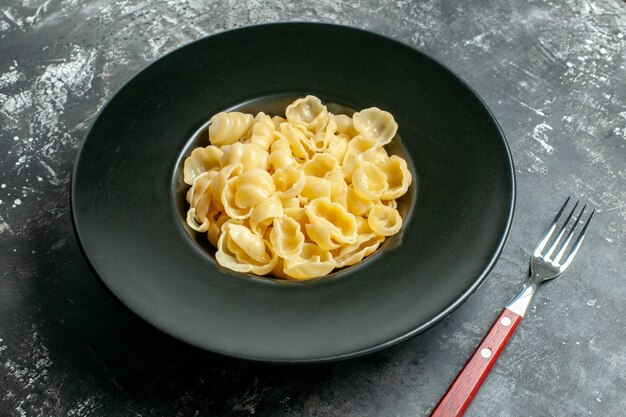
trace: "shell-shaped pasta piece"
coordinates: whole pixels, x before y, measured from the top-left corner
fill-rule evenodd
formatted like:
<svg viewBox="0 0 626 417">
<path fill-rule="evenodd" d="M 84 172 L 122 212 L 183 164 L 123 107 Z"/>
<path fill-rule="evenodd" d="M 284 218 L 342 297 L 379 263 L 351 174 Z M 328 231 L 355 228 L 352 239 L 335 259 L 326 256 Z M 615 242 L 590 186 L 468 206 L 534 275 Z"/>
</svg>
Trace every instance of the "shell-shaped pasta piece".
<svg viewBox="0 0 626 417">
<path fill-rule="evenodd" d="M 332 114 L 331 117 L 335 121 L 336 125 L 336 134 L 344 134 L 349 137 L 353 137 L 358 135 L 358 131 L 354 127 L 353 121 L 351 117 L 343 114 L 337 114 L 339 115 Z"/>
<path fill-rule="evenodd" d="M 330 118 L 327 126 L 323 129 L 316 132 L 314 137 L 311 138 L 311 147 L 314 151 L 319 152 L 323 152 L 327 149 L 330 144 L 331 140 L 334 138 L 337 126 L 335 120 L 332 118 Z"/>
<path fill-rule="evenodd" d="M 267 170 L 269 166 L 268 160 L 269 156 L 268 152 L 255 143 L 244 143 L 239 142 L 222 146 L 223 154 L 220 160 L 220 164 L 222 167 L 236 163 L 241 163 L 244 171 L 246 171 L 257 168 Z"/>
<path fill-rule="evenodd" d="M 227 215 L 232 218 L 242 220 L 248 218 L 251 214 L 252 206 L 240 207 L 237 205 L 235 201 L 238 189 L 238 177 L 234 177 L 227 181 L 222 191 L 221 200 L 223 207 Z"/>
<path fill-rule="evenodd" d="M 347 207 L 350 212 L 357 216 L 362 216 L 368 213 L 371 208 L 378 201 L 368 199 L 361 196 L 356 192 L 353 185 L 349 185 L 347 192 Z"/>
<path fill-rule="evenodd" d="M 209 219 L 205 215 L 204 220 L 199 221 L 198 218 L 201 217 L 196 214 L 196 208 L 192 207 L 187 211 L 186 221 L 189 226 L 193 229 L 199 232 L 207 232 L 211 224 Z"/>
<path fill-rule="evenodd" d="M 386 236 L 390 236 L 395 234 L 402 228 L 402 219 L 397 209 L 380 204 L 373 206 L 368 215 L 368 223 L 373 232 L 379 235 Z"/>
<path fill-rule="evenodd" d="M 335 267 L 335 263 L 331 253 L 322 249 L 316 245 L 311 243 L 303 243 L 300 254 L 296 256 L 284 259 L 284 263 L 283 272 L 290 277 L 296 279 L 307 279 L 326 275 L 332 271 Z"/>
<path fill-rule="evenodd" d="M 268 159 L 269 163 L 274 170 L 285 168 L 289 166 L 297 166 L 300 164 L 292 156 L 291 152 L 287 151 L 279 150 L 280 151 L 271 152 Z"/>
<path fill-rule="evenodd" d="M 208 230 L 210 223 L 210 219 L 208 215 L 211 205 L 211 200 L 210 187 L 212 180 L 219 174 L 215 171 L 210 171 L 201 174 L 195 178 L 193 185 L 187 193 L 187 200 L 190 205 L 187 215 L 186 221 L 191 228 L 199 232 L 204 232 Z"/>
<path fill-rule="evenodd" d="M 359 235 L 363 234 L 372 233 L 374 233 L 369 225 L 367 218 L 360 216 L 356 215 L 355 217 L 357 225 L 357 231 Z"/>
<path fill-rule="evenodd" d="M 363 161 L 375 162 L 378 149 L 377 143 L 372 139 L 368 139 L 361 136 L 357 136 L 348 142 L 348 147 L 344 157 L 342 166 L 344 174 L 344 178 L 351 180 L 353 173 Z"/>
<path fill-rule="evenodd" d="M 298 207 L 296 208 L 284 208 L 283 212 L 285 216 L 289 217 L 293 219 L 300 224 L 301 228 L 300 227 L 301 232 L 306 230 L 306 225 L 309 220 L 306 214 L 304 207 Z"/>
<path fill-rule="evenodd" d="M 221 210 L 225 209 L 224 208 L 221 198 L 226 183 L 230 178 L 238 176 L 243 170 L 243 167 L 241 163 L 237 163 L 226 166 L 222 168 L 211 182 L 210 191 L 212 198 L 212 202 L 215 206 Z"/>
<path fill-rule="evenodd" d="M 310 95 L 296 100 L 286 108 L 286 114 L 287 120 L 291 123 L 305 126 L 308 131 L 315 132 L 321 130 L 326 127 L 330 117 L 327 109 L 317 97 Z"/>
<path fill-rule="evenodd" d="M 243 219 L 249 217 L 251 212 L 252 207 L 256 206 L 275 192 L 275 186 L 271 176 L 267 171 L 260 169 L 254 169 L 245 172 L 238 176 L 228 180 L 222 192 L 221 199 L 222 204 L 227 214 L 233 218 L 238 219 Z"/>
<path fill-rule="evenodd" d="M 348 185 L 344 179 L 343 174 L 339 171 L 332 171 L 326 175 L 326 179 L 331 182 L 331 194 L 330 198 L 332 202 L 338 203 L 347 208 L 347 203 Z"/>
<path fill-rule="evenodd" d="M 301 192 L 301 196 L 305 198 L 309 201 L 314 200 L 320 198 L 326 198 L 330 199 L 332 194 L 332 183 L 326 179 L 313 176 L 305 176 L 305 185 Z"/>
<path fill-rule="evenodd" d="M 390 142 L 397 132 L 398 126 L 391 114 L 376 107 L 372 107 L 353 114 L 353 121 L 355 129 L 364 137 L 375 140 L 380 146 L 382 146 Z"/>
<path fill-rule="evenodd" d="M 341 134 L 339 135 L 334 135 L 331 139 L 328 145 L 326 152 L 330 154 L 335 157 L 339 161 L 343 161 L 348 148 L 349 138 L 346 134 Z"/>
<path fill-rule="evenodd" d="M 196 177 L 192 186 L 186 193 L 186 201 L 192 206 L 196 206 L 198 203 L 198 199 L 202 198 L 206 198 L 207 194 L 210 198 L 210 187 L 213 180 L 219 173 L 216 171 L 210 171 L 203 173 Z"/>
<path fill-rule="evenodd" d="M 274 124 L 276 129 L 278 129 L 281 123 L 287 122 L 288 121 L 284 118 L 276 115 L 271 118 Z"/>
<path fill-rule="evenodd" d="M 258 205 L 262 200 L 267 198 L 275 192 L 276 190 L 272 177 L 268 172 L 262 169 L 253 169 L 240 175 L 237 180 L 238 183 L 237 192 L 235 196 L 235 203 L 240 207 L 250 207 Z"/>
<path fill-rule="evenodd" d="M 296 166 L 299 164 L 293 156 L 290 145 L 286 138 L 282 134 L 277 134 L 282 136 L 280 137 L 272 143 L 269 158 L 268 160 L 270 164 L 275 170 L 286 167 L 291 165 Z"/>
<path fill-rule="evenodd" d="M 366 199 L 374 200 L 375 199 L 380 199 L 383 194 L 388 190 L 388 185 L 387 178 L 384 172 L 371 162 L 363 161 L 355 171 L 352 176 L 352 184 L 357 194 Z"/>
<path fill-rule="evenodd" d="M 368 138 L 360 135 L 351 139 L 348 144 L 348 150 L 351 155 L 358 155 L 363 153 L 373 148 L 378 148 L 378 143 L 374 139 Z"/>
<path fill-rule="evenodd" d="M 252 125 L 250 142 L 255 144 L 265 151 L 269 150 L 271 145 L 275 139 L 274 133 L 276 129 L 276 127 L 271 117 L 260 111 L 254 119 L 254 125 Z"/>
<path fill-rule="evenodd" d="M 220 167 L 220 159 L 223 153 L 220 149 L 215 146 L 211 145 L 204 148 L 202 147 L 195 148 L 191 153 L 189 157 L 185 159 L 183 171 L 184 175 L 184 182 L 190 185 L 192 185 L 196 177 L 201 174 Z"/>
<path fill-rule="evenodd" d="M 393 155 L 386 160 L 387 161 L 376 163 L 376 166 L 385 174 L 389 188 L 381 195 L 381 199 L 388 200 L 399 198 L 407 192 L 412 180 L 412 176 L 405 160 L 395 155 Z"/>
<path fill-rule="evenodd" d="M 305 241 L 305 237 L 301 230 L 300 224 L 292 218 L 284 215 L 282 218 L 274 218 L 272 230 L 270 234 L 270 240 L 277 255 L 284 259 L 299 255 L 302 250 L 302 246 Z"/>
<path fill-rule="evenodd" d="M 319 153 L 314 155 L 311 159 L 304 164 L 304 173 L 309 176 L 312 176 L 321 178 L 325 178 L 331 173 L 335 172 L 339 172 L 341 169 L 339 162 L 335 157 L 328 153 Z"/>
<path fill-rule="evenodd" d="M 278 194 L 274 194 L 271 196 L 261 201 L 259 204 L 252 208 L 250 219 L 251 230 L 258 235 L 263 235 L 268 227 L 273 223 L 276 218 L 283 218 L 283 206 Z"/>
<path fill-rule="evenodd" d="M 340 248 L 334 257 L 337 267 L 339 268 L 356 264 L 374 252 L 378 248 L 385 238 L 374 233 L 359 234 L 357 241 L 351 245 L 346 245 Z"/>
<path fill-rule="evenodd" d="M 249 114 L 245 114 L 238 112 L 220 112 L 213 116 L 208 130 L 209 134 L 209 139 L 212 145 L 221 146 L 219 145 L 231 144 L 246 136 L 253 123 L 253 116 Z"/>
<path fill-rule="evenodd" d="M 218 241 L 221 234 L 221 229 L 223 224 L 231 218 L 223 212 L 217 212 L 213 214 L 212 213 L 211 218 L 215 218 L 215 221 L 212 221 L 207 232 L 207 237 L 210 243 L 215 247 L 217 247 Z"/>
<path fill-rule="evenodd" d="M 311 147 L 311 142 L 305 131 L 304 131 L 296 126 L 289 123 L 283 123 L 280 127 L 280 131 L 275 134 L 281 139 L 285 139 L 289 145 L 292 155 L 297 158 L 302 162 L 308 160 L 316 152 Z"/>
<path fill-rule="evenodd" d="M 288 152 L 290 156 L 291 154 L 291 148 L 288 141 L 281 132 L 277 132 L 275 141 L 272 144 L 270 148 L 270 153 L 274 153 L 276 152 L 283 151 Z"/>
<path fill-rule="evenodd" d="M 309 223 L 305 224 L 305 228 L 307 235 L 310 240 L 316 244 L 321 248 L 325 250 L 331 251 L 341 247 L 342 243 L 335 240 L 332 235 L 333 230 L 332 226 L 326 223 L 317 222 L 315 223 Z"/>
<path fill-rule="evenodd" d="M 259 275 L 264 275 L 270 272 L 276 265 L 278 259 L 272 248 L 270 243 L 254 233 L 244 225 L 235 223 L 232 219 L 222 225 L 222 233 L 218 241 L 216 259 L 222 266 L 238 272 L 250 272 Z"/>
<path fill-rule="evenodd" d="M 343 243 L 354 243 L 357 238 L 357 227 L 356 220 L 353 214 L 340 204 L 331 202 L 329 198 L 319 198 L 312 201 L 305 207 L 305 211 L 311 224 L 322 224 L 330 226 L 330 235 L 336 242 Z"/>
<path fill-rule="evenodd" d="M 304 171 L 293 166 L 289 165 L 287 166 L 276 170 L 272 176 L 276 189 L 276 193 L 283 199 L 287 199 L 295 197 L 303 191 L 306 181 Z"/>
</svg>

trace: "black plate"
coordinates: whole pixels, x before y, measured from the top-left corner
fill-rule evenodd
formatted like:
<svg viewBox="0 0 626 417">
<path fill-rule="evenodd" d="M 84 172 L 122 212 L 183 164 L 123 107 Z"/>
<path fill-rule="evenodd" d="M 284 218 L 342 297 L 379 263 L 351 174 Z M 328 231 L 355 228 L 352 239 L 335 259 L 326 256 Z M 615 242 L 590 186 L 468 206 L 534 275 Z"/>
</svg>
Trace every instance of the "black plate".
<svg viewBox="0 0 626 417">
<path fill-rule="evenodd" d="M 508 147 L 499 126 L 481 99 L 458 77 L 436 61 L 403 44 L 366 31 L 327 24 L 289 23 L 248 27 L 218 34 L 181 47 L 141 71 L 108 102 L 90 129 L 79 152 L 72 179 L 71 201 L 74 224 L 85 255 L 106 286 L 128 307 L 156 327 L 180 339 L 208 350 L 240 358 L 276 363 L 328 362 L 375 352 L 424 331 L 458 307 L 483 282 L 501 252 L 511 224 L 515 195 L 514 172 Z M 414 169 L 415 179 L 402 234 L 366 263 L 324 278 L 302 283 L 244 276 L 217 268 L 213 257 L 192 238 L 181 217 L 180 162 L 198 137 L 193 134 L 216 112 L 236 107 L 264 110 L 283 99 L 312 93 L 326 101 L 357 109 L 376 106 L 393 113 L 399 125 L 399 132 Z"/>
</svg>

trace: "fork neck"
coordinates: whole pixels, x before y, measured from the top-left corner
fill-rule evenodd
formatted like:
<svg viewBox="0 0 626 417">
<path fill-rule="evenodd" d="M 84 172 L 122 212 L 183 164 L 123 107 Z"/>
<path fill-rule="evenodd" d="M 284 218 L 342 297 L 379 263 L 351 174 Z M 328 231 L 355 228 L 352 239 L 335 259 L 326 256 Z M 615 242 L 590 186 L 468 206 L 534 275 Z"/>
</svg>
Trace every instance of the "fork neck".
<svg viewBox="0 0 626 417">
<path fill-rule="evenodd" d="M 510 302 L 506 306 L 506 308 L 523 317 L 525 314 L 530 304 L 538 286 L 539 283 L 532 274 L 530 280 L 525 283 L 515 297 L 512 298 Z"/>
</svg>

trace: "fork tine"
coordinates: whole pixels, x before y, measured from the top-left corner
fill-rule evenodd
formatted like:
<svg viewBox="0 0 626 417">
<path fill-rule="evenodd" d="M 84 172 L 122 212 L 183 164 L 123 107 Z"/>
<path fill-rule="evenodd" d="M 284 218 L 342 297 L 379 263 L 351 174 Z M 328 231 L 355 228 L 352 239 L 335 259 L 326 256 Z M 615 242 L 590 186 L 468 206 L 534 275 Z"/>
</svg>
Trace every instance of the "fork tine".
<svg viewBox="0 0 626 417">
<path fill-rule="evenodd" d="M 580 234 L 574 244 L 569 255 L 567 257 L 560 269 L 564 270 L 568 267 L 577 253 L 583 241 L 587 230 L 593 216 L 595 212 L 595 208 L 590 214 Z"/>
<path fill-rule="evenodd" d="M 562 238 L 573 215 L 580 201 L 577 201 L 564 222 L 561 227 L 556 237 L 543 257 L 548 260 L 556 248 Z"/>
<path fill-rule="evenodd" d="M 567 248 L 573 236 L 574 232 L 578 225 L 586 208 L 586 204 L 585 204 L 574 222 L 566 237 L 565 243 L 564 243 L 554 259 L 554 261 L 557 265 L 559 263 Z"/>
<path fill-rule="evenodd" d="M 548 228 L 535 247 L 533 251 L 533 256 L 540 256 L 541 252 L 551 237 L 565 208 L 569 202 L 571 197 L 568 197 L 563 205 L 558 212 L 554 219 L 552 223 Z"/>
</svg>

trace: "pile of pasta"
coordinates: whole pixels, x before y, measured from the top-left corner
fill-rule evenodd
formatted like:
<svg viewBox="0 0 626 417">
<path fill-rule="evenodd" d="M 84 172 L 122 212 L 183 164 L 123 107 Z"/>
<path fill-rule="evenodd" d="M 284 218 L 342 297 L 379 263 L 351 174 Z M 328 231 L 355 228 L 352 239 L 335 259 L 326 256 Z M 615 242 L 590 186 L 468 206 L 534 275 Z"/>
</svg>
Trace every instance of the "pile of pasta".
<svg viewBox="0 0 626 417">
<path fill-rule="evenodd" d="M 407 192 L 412 177 L 405 160 L 396 155 L 388 155 L 384 147 L 395 136 L 398 126 L 391 114 L 375 107 L 360 111 L 351 116 L 331 113 L 317 97 L 309 96 L 296 100 L 285 109 L 286 118 L 259 113 L 255 116 L 238 112 L 221 112 L 212 117 L 208 130 L 211 145 L 194 149 L 184 163 L 184 181 L 191 186 L 186 196 L 189 207 L 186 220 L 189 226 L 199 232 L 206 232 L 210 243 L 217 248 L 216 259 L 224 267 L 240 272 L 302 280 L 326 275 L 335 269 L 356 264 L 375 251 L 386 238 L 399 232 L 403 223 L 395 201 Z"/>
</svg>

